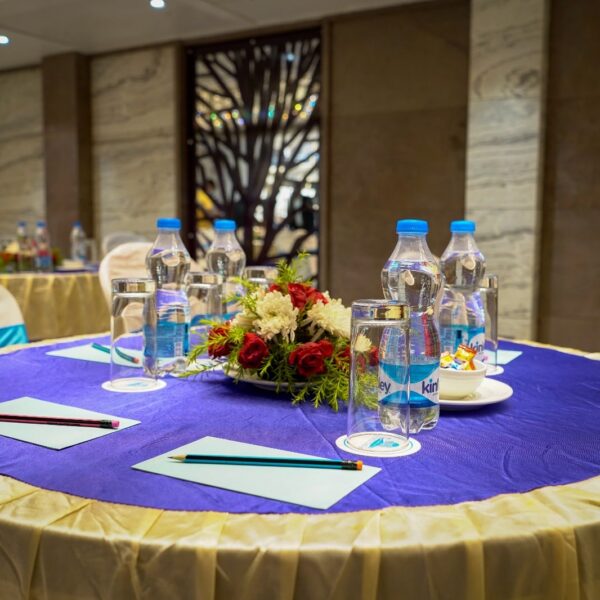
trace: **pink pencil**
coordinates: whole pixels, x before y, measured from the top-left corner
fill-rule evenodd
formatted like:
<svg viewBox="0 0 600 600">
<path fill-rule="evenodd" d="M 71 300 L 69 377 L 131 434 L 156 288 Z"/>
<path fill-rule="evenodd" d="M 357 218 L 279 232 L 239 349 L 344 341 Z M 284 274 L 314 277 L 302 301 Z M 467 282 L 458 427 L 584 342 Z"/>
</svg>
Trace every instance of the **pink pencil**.
<svg viewBox="0 0 600 600">
<path fill-rule="evenodd" d="M 0 414 L 0 421 L 9 422 L 37 424 L 60 425 L 72 426 L 93 427 L 106 428 L 115 429 L 119 427 L 119 420 L 99 419 L 90 419 L 63 417 L 37 416 L 29 415 L 5 414 Z"/>
</svg>

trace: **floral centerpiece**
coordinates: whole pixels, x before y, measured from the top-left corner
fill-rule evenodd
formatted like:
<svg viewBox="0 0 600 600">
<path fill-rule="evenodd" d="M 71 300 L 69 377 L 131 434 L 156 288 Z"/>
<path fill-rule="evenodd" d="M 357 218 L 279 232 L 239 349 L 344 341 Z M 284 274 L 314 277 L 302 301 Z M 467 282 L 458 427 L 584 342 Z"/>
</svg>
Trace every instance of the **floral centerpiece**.
<svg viewBox="0 0 600 600">
<path fill-rule="evenodd" d="M 315 406 L 326 403 L 337 410 L 340 401 L 345 401 L 348 395 L 350 360 L 349 344 L 351 312 L 340 300 L 331 298 L 327 292 L 321 292 L 299 276 L 299 265 L 306 255 L 300 255 L 290 263 L 281 260 L 278 265 L 278 276 L 268 291 L 253 283 L 240 280 L 246 293 L 238 299 L 242 309 L 230 322 L 210 322 L 206 341 L 193 349 L 190 355 L 190 364 L 204 355 L 224 361 L 224 371 L 238 379 L 252 378 L 275 383 L 276 391 L 289 391 L 295 403 L 311 398 Z M 201 373 L 215 366 L 214 365 L 187 372 L 191 375 Z"/>
</svg>

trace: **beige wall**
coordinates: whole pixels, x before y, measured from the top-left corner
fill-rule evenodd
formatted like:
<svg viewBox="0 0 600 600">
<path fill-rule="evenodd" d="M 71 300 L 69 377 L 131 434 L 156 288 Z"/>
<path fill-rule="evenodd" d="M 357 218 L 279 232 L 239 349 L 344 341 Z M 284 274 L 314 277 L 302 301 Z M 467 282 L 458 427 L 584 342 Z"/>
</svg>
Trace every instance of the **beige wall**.
<svg viewBox="0 0 600 600">
<path fill-rule="evenodd" d="M 156 218 L 160 216 L 174 216 L 176 212 L 176 183 L 175 48 L 170 45 L 103 56 L 91 59 L 92 149 L 93 195 L 95 208 L 96 238 L 100 241 L 105 235 L 119 231 L 131 231 L 153 238 Z"/>
<path fill-rule="evenodd" d="M 449 239 L 449 221 L 463 217 L 464 202 L 468 64 L 469 9 L 467 1 L 418 4 L 380 13 L 343 18 L 332 22 L 330 43 L 331 107 L 329 149 L 330 173 L 327 244 L 328 284 L 333 294 L 349 302 L 359 297 L 381 297 L 380 272 L 396 243 L 395 223 L 398 218 L 423 218 L 430 222 L 429 242 L 433 251 L 440 255 Z"/>
<path fill-rule="evenodd" d="M 38 67 L 0 73 L 0 238 L 9 238 L 15 235 L 17 221 L 24 219 L 28 221 L 31 233 L 35 221 L 45 217 L 44 198 L 43 126 L 42 109 L 41 71 Z"/>
</svg>

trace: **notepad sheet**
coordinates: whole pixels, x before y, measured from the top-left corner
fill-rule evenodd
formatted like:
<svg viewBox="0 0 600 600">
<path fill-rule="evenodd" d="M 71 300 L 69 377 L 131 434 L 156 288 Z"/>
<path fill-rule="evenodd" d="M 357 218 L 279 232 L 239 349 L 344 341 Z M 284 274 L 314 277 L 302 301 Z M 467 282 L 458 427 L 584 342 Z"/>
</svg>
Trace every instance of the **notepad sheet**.
<svg viewBox="0 0 600 600">
<path fill-rule="evenodd" d="M 366 466 L 360 471 L 313 468 L 249 466 L 236 465 L 185 463 L 170 460 L 168 456 L 182 454 L 214 454 L 259 457 L 324 458 L 281 450 L 273 448 L 208 436 L 171 450 L 166 453 L 134 465 L 135 469 L 185 480 L 197 483 L 318 509 L 328 509 L 340 500 L 379 472 L 379 468 Z"/>
</svg>

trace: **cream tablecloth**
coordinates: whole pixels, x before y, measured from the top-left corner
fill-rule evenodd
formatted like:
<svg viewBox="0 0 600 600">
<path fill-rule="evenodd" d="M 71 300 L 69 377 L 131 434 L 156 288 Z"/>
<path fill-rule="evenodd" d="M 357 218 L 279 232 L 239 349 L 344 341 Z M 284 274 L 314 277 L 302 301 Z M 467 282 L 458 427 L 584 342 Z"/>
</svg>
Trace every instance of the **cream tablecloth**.
<svg viewBox="0 0 600 600">
<path fill-rule="evenodd" d="M 600 596 L 600 476 L 566 486 L 543 487 L 528 493 L 500 495 L 486 500 L 452 505 L 409 508 L 399 507 L 359 512 L 319 515 L 168 511 L 109 503 L 38 488 L 0 475 L 0 598 L 86 599 L 213 600 L 320 600 L 390 600 L 426 598 L 456 600 L 597 600 Z"/>
<path fill-rule="evenodd" d="M 91 273 L 49 274 L 27 273 L 25 274 L 0 274 L 0 283 L 12 293 L 22 310 L 29 340 L 38 340 L 96 333 L 110 329 L 110 316 L 108 306 L 102 291 L 97 274 Z"/>
</svg>

